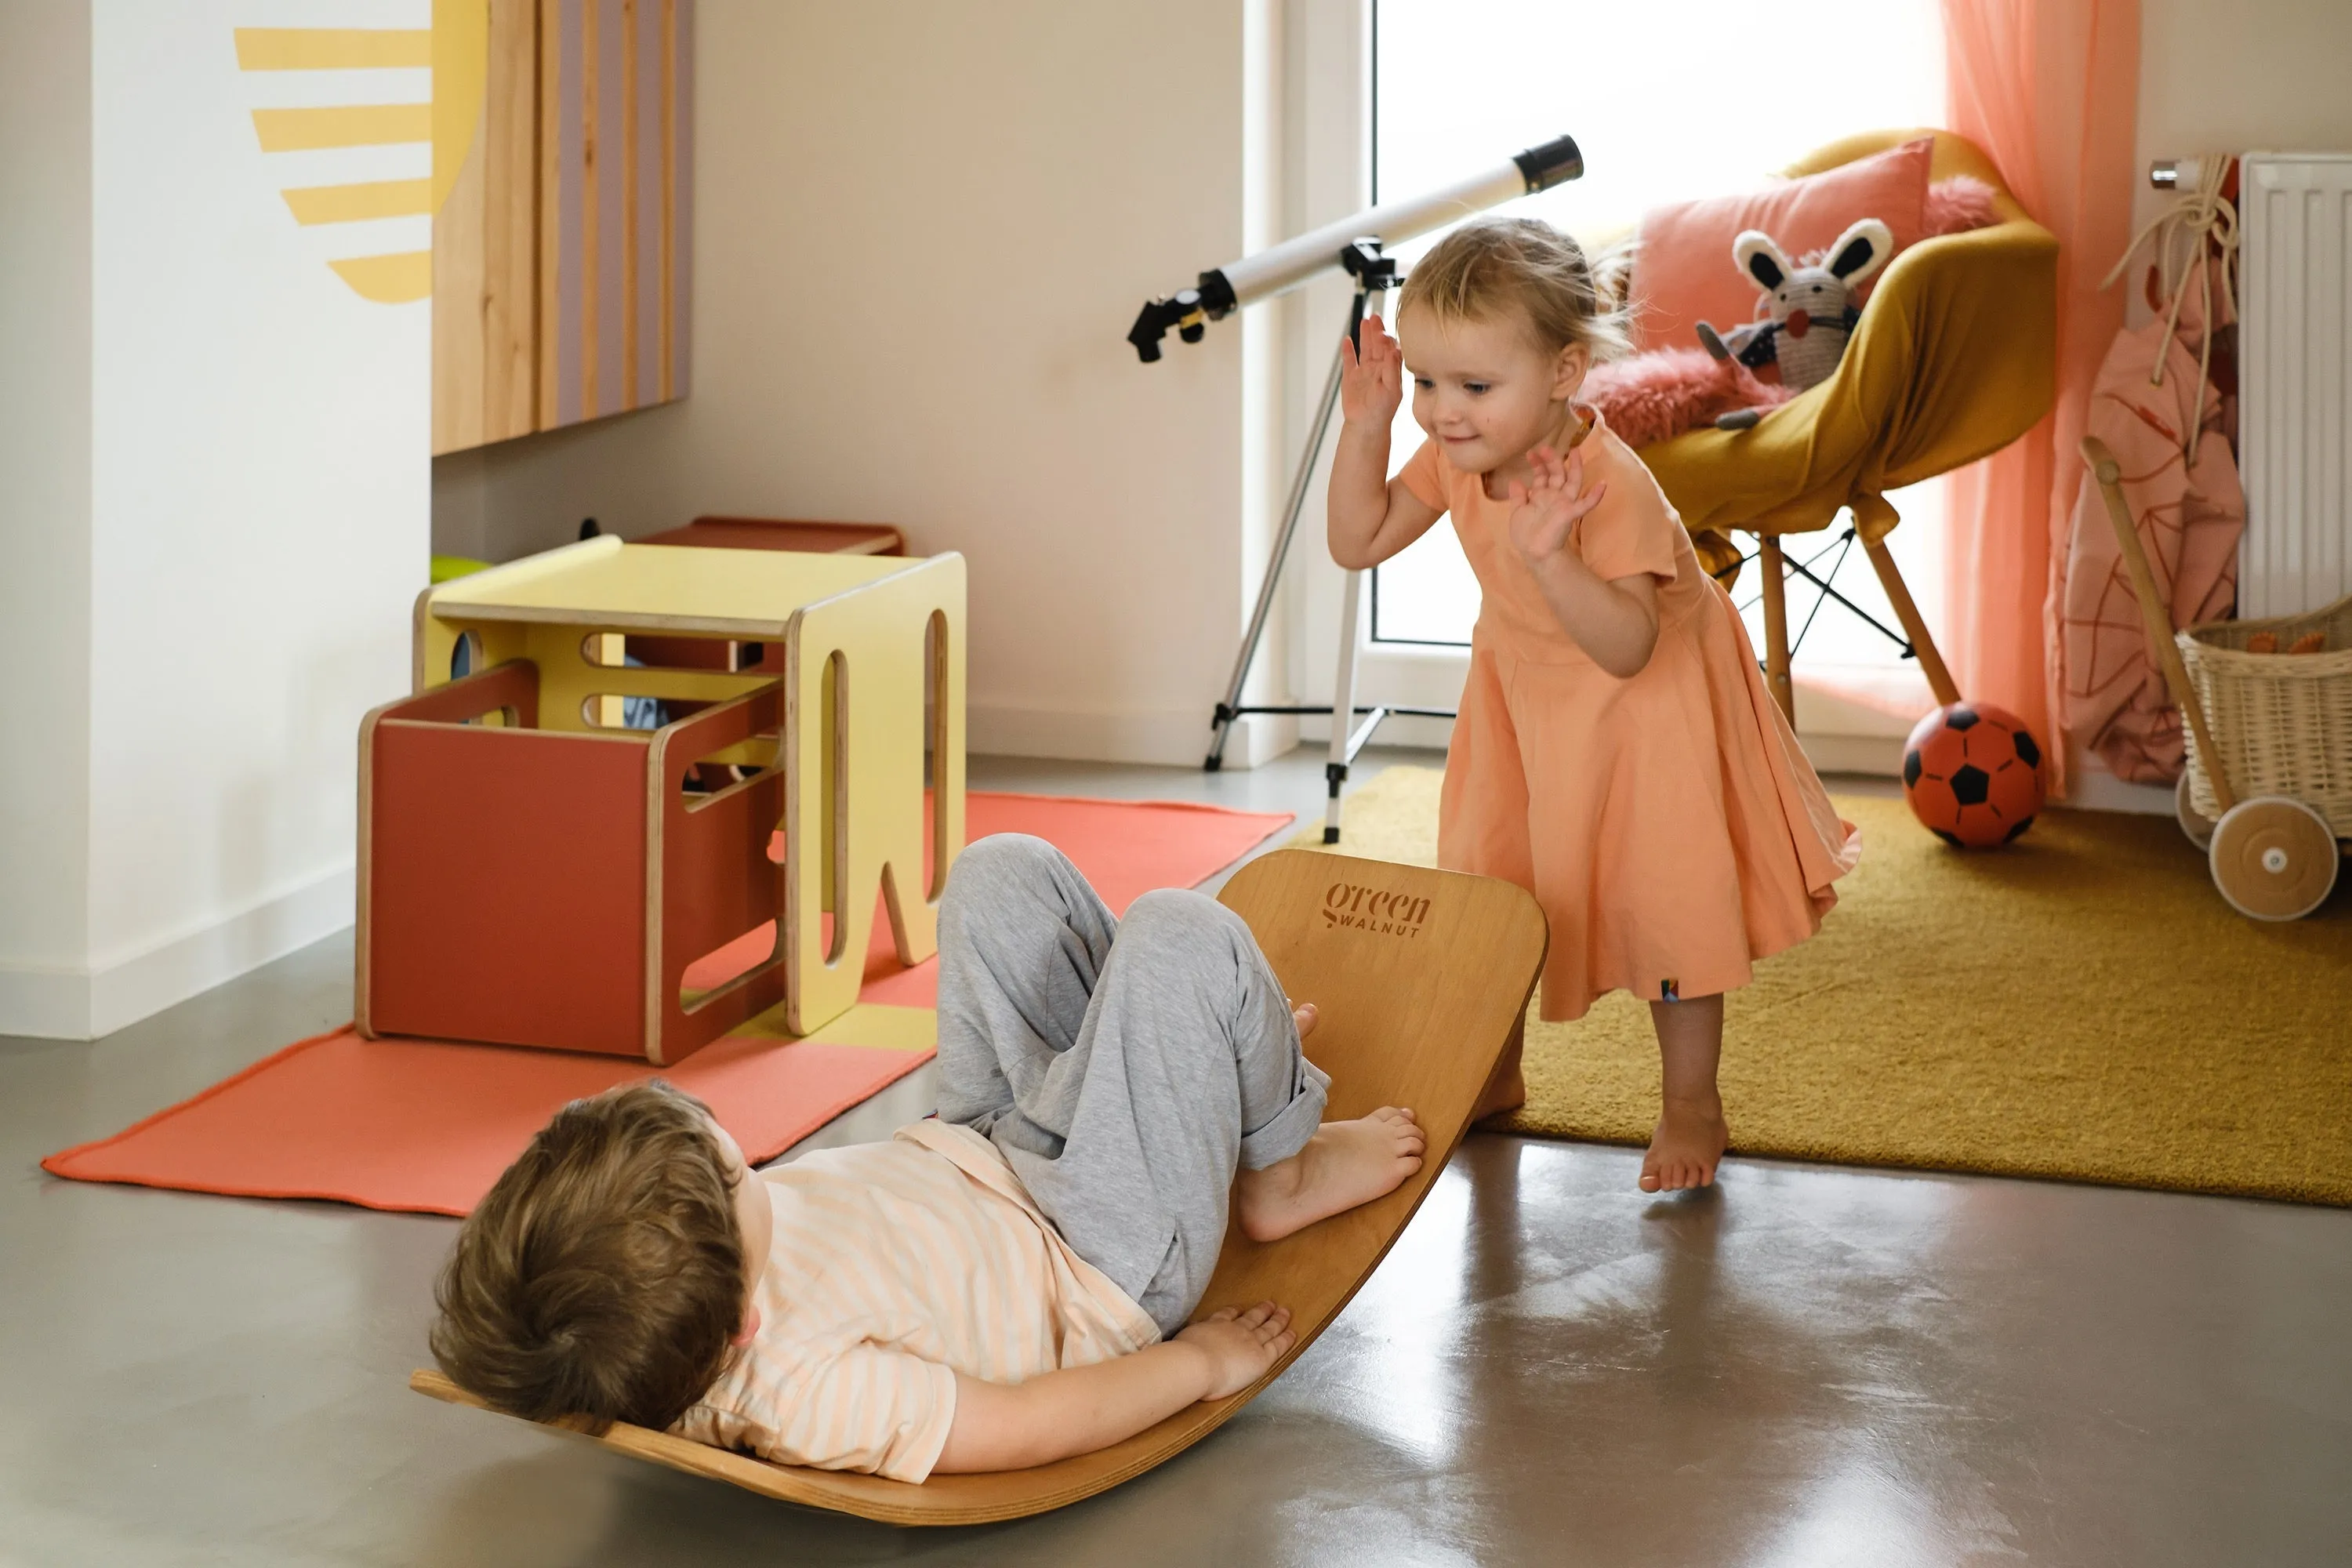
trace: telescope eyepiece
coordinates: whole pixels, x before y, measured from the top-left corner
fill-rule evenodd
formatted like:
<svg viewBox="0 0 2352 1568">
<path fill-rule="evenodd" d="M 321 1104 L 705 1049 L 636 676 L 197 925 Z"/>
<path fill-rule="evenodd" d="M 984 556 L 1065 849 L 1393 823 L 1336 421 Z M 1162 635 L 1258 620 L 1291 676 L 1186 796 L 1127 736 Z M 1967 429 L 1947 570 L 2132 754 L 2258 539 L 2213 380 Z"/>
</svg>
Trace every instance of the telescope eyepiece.
<svg viewBox="0 0 2352 1568">
<path fill-rule="evenodd" d="M 1513 161 L 1526 180 L 1528 194 L 1536 194 L 1582 175 L 1584 165 L 1579 147 L 1572 137 L 1565 134 L 1514 155 Z"/>
</svg>

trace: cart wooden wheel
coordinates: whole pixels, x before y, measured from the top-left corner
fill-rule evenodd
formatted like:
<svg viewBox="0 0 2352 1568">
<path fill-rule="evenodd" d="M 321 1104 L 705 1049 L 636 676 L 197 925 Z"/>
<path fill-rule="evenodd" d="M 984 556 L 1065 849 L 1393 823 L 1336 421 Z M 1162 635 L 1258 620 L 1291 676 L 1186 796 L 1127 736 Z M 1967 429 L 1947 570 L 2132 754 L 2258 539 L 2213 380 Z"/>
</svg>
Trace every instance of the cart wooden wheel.
<svg viewBox="0 0 2352 1568">
<path fill-rule="evenodd" d="M 2216 826 L 2215 822 L 2197 810 L 2191 800 L 2189 775 L 2185 767 L 2176 784 L 2175 800 L 2176 819 L 2186 836 L 2199 849 L 2206 849 L 2210 846 Z"/>
<path fill-rule="evenodd" d="M 2301 802 L 2282 796 L 2263 796 L 2239 802 L 2216 823 L 2208 854 L 2213 880 L 2226 900 L 2241 913 L 2257 920 L 2282 921 L 2302 918 L 2319 907 L 2332 889 L 2338 871 L 2339 853 L 2331 828 L 2318 812 Z"/>
</svg>

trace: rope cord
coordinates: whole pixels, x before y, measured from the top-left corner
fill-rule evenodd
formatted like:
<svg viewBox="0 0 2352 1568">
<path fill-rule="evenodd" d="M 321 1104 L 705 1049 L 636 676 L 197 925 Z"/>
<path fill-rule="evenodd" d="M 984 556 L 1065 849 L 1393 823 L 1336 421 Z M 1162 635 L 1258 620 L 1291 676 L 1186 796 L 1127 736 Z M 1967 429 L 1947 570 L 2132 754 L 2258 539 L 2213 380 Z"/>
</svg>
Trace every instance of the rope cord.
<svg viewBox="0 0 2352 1568">
<path fill-rule="evenodd" d="M 2181 310 L 2192 279 L 2200 286 L 2203 327 L 2198 346 L 2199 375 L 2190 417 L 2182 437 L 2183 460 L 2193 467 L 2210 379 L 2211 344 L 2220 319 L 2214 309 L 2215 256 L 2221 258 L 2218 279 L 2224 312 L 2233 321 L 2237 313 L 2232 279 L 2239 239 L 2237 210 L 2221 193 L 2233 160 L 2226 154 L 2210 154 L 2200 159 L 2197 188 L 2180 195 L 2140 229 L 2099 287 L 2114 286 L 2145 243 L 2152 238 L 2160 287 L 2171 296 L 2164 312 L 2168 335 L 2177 337 Z M 2158 354 L 2150 379 L 2151 385 L 2163 385 L 2167 357 Z M 2176 258 L 2179 258 L 2178 279 L 2172 275 Z"/>
</svg>

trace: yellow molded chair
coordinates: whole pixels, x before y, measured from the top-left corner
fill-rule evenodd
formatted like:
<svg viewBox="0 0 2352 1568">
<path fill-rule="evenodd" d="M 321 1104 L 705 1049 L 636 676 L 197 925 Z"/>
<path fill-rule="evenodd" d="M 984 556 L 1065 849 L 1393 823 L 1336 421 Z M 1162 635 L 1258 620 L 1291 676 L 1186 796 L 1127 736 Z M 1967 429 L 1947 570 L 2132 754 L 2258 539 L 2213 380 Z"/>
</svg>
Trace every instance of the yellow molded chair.
<svg viewBox="0 0 2352 1568">
<path fill-rule="evenodd" d="M 1822 148 L 1784 171 L 1790 176 L 1811 174 L 1932 134 L 1931 181 L 1967 174 L 1994 186 L 1996 220 L 1990 227 L 1926 239 L 1895 257 L 1881 276 L 1834 375 L 1738 432 L 1703 427 L 1640 450 L 1692 533 L 1704 564 L 1727 584 L 1744 557 L 1726 531 L 1756 533 L 1763 574 L 1768 682 L 1784 711 L 1792 714 L 1780 536 L 1827 529 L 1842 508 L 1851 508 L 1856 531 L 1939 704 L 1960 696 L 1884 542 L 1898 518 L 1884 492 L 1944 474 L 1995 452 L 2036 425 L 2054 402 L 2057 241 L 2011 197 L 1991 161 L 1969 141 L 1942 131 L 1891 130 L 1856 134 Z"/>
</svg>

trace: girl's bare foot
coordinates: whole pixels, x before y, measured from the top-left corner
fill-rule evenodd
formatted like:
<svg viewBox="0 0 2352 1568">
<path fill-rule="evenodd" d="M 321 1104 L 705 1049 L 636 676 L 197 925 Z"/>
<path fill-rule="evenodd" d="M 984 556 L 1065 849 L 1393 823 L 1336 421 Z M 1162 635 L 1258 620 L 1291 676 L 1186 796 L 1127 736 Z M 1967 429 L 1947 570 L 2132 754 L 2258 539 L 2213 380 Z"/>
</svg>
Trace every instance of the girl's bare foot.
<svg viewBox="0 0 2352 1568">
<path fill-rule="evenodd" d="M 1527 1097 L 1526 1084 L 1518 1058 L 1513 1057 L 1500 1063 L 1484 1089 L 1471 1114 L 1470 1121 L 1476 1122 L 1490 1117 L 1504 1117 L 1524 1106 Z"/>
<path fill-rule="evenodd" d="M 1427 1140 L 1409 1109 L 1388 1107 L 1356 1121 L 1323 1122 L 1299 1154 L 1258 1171 L 1242 1170 L 1236 1178 L 1235 1208 L 1241 1229 L 1253 1240 L 1270 1243 L 1318 1221 L 1383 1196 L 1421 1168 Z"/>
<path fill-rule="evenodd" d="M 1526 1022 L 1523 1015 L 1513 1029 L 1495 1069 L 1472 1110 L 1470 1120 L 1474 1123 L 1491 1116 L 1500 1116 L 1517 1110 L 1526 1103 L 1527 1090 L 1522 1068 Z"/>
<path fill-rule="evenodd" d="M 1717 1165 L 1727 1145 L 1727 1127 L 1723 1115 L 1719 1096 L 1710 1093 L 1701 1097 L 1666 1098 L 1637 1184 L 1643 1192 L 1673 1191 L 1712 1185 Z"/>
</svg>

